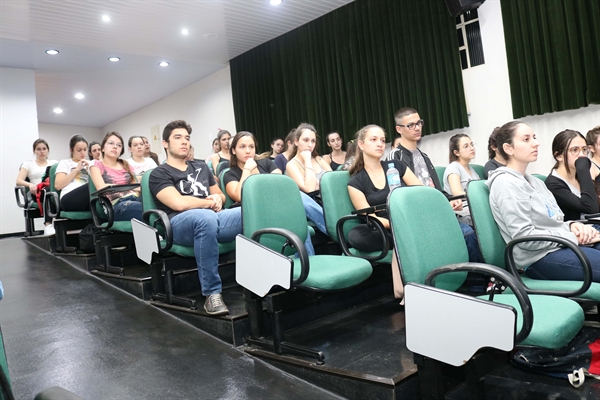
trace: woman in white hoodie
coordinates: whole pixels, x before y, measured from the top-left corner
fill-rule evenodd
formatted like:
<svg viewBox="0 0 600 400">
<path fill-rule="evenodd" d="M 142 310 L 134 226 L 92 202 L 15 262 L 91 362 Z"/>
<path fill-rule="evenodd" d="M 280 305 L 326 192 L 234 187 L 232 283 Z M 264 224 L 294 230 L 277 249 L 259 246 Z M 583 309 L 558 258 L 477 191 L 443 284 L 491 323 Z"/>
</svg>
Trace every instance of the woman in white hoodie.
<svg viewBox="0 0 600 400">
<path fill-rule="evenodd" d="M 537 160 L 539 144 L 531 128 L 524 123 L 513 121 L 502 126 L 497 136 L 498 151 L 507 162 L 506 166 L 490 172 L 487 184 L 490 189 L 490 205 L 495 219 L 506 242 L 519 238 L 534 235 L 546 235 L 560 237 L 579 245 L 589 260 L 593 270 L 593 281 L 600 282 L 600 233 L 589 225 L 585 225 L 578 222 L 565 222 L 563 214 L 555 199 L 543 182 L 526 172 L 528 164 Z M 583 270 L 578 258 L 571 250 L 550 242 L 529 242 L 517 245 L 514 249 L 515 260 L 519 268 L 525 269 L 526 274 L 532 278 L 556 280 L 583 280 Z"/>
</svg>

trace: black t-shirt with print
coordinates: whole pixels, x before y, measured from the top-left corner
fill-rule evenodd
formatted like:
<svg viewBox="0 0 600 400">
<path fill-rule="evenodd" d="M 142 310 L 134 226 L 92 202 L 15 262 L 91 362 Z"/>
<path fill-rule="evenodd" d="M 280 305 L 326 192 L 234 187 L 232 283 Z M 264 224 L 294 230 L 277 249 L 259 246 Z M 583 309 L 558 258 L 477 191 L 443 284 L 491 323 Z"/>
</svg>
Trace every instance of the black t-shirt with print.
<svg viewBox="0 0 600 400">
<path fill-rule="evenodd" d="M 157 199 L 156 194 L 167 187 L 173 186 L 182 196 L 193 196 L 199 198 L 206 198 L 210 193 L 210 187 L 217 184 L 212 173 L 204 161 L 195 159 L 187 162 L 187 170 L 181 171 L 167 164 L 160 165 L 151 172 L 149 182 L 150 191 L 158 209 L 164 211 L 170 219 L 179 214 L 163 204 Z"/>
<path fill-rule="evenodd" d="M 386 202 L 390 191 L 386 176 L 385 188 L 381 189 L 376 188 L 365 169 L 364 168 L 349 179 L 348 185 L 364 193 L 367 201 L 370 206 L 374 206 L 388 203 Z M 387 173 L 389 163 L 393 163 L 396 169 L 398 169 L 401 180 L 401 184 L 404 185 L 404 181 L 402 180 L 407 168 L 403 162 L 394 159 L 390 161 L 381 161 L 382 166 L 386 175 Z M 388 218 L 388 214 L 387 211 L 381 211 L 377 213 L 377 215 L 384 218 Z"/>
</svg>

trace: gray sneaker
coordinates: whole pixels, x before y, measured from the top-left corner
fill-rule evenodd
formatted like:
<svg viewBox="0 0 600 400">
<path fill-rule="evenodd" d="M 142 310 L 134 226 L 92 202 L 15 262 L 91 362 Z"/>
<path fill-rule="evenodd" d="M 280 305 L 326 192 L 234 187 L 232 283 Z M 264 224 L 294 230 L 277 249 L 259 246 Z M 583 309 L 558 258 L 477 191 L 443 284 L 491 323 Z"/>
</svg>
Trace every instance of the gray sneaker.
<svg viewBox="0 0 600 400">
<path fill-rule="evenodd" d="M 208 296 L 205 301 L 204 308 L 207 313 L 211 315 L 224 315 L 229 313 L 228 309 L 224 302 L 221 294 L 214 294 Z"/>
</svg>

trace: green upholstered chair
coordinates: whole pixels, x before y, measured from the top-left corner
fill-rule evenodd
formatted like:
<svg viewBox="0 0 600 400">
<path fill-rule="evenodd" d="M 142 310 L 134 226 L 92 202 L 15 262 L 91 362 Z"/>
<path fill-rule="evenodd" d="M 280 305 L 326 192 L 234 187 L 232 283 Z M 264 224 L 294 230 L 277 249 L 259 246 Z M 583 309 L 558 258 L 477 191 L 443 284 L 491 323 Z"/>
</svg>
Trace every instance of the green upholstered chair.
<svg viewBox="0 0 600 400">
<path fill-rule="evenodd" d="M 112 185 L 101 190 L 97 191 L 91 177 L 89 181 L 90 199 L 90 207 L 94 224 L 101 232 L 94 239 L 96 250 L 96 257 L 97 263 L 95 269 L 106 273 L 124 275 L 124 267 L 110 265 L 112 252 L 114 247 L 122 247 L 133 248 L 134 244 L 131 221 L 115 221 L 114 217 L 112 204 L 103 194 L 130 190 L 139 187 L 139 184 Z"/>
<path fill-rule="evenodd" d="M 350 247 L 347 241 L 348 234 L 350 230 L 359 224 L 364 223 L 368 219 L 369 223 L 377 224 L 381 229 L 385 229 L 377 220 L 360 215 L 352 214 L 356 211 L 350 199 L 347 186 L 351 175 L 346 171 L 335 171 L 325 173 L 321 179 L 320 183 L 320 187 L 323 204 L 324 219 L 329 237 L 340 245 L 344 254 L 363 258 L 373 262 L 387 264 L 391 263 L 392 252 L 386 249 L 380 252 L 364 252 Z M 382 242 L 386 240 L 382 238 Z"/>
<path fill-rule="evenodd" d="M 434 167 L 438 176 L 438 178 L 442 186 L 443 186 L 443 179 L 446 167 L 442 166 L 436 166 Z"/>
<path fill-rule="evenodd" d="M 0 331 L 0 400 L 8 400 L 16 398 L 13 393 L 6 354 L 1 329 Z M 35 396 L 35 399 L 50 400 L 82 400 L 80 397 L 66 390 L 59 387 L 52 387 L 42 391 Z"/>
<path fill-rule="evenodd" d="M 520 274 L 516 267 L 506 261 L 506 252 L 507 246 L 494 219 L 490 206 L 489 197 L 489 190 L 484 181 L 471 181 L 468 185 L 467 196 L 469 200 L 471 215 L 483 257 L 485 262 L 507 270 L 516 277 L 533 293 L 549 293 L 574 298 L 581 302 L 587 301 L 600 302 L 600 284 L 594 282 L 543 280 L 533 279 L 524 274 Z"/>
<path fill-rule="evenodd" d="M 22 208 L 24 213 L 25 229 L 24 233 L 26 237 L 31 236 L 35 234 L 35 219 L 42 217 L 39 207 L 36 201 L 31 200 L 33 199 L 28 199 L 29 188 L 25 186 L 15 186 L 14 190 L 15 194 L 16 201 L 19 208 Z"/>
<path fill-rule="evenodd" d="M 158 254 L 153 255 L 150 261 L 152 285 L 152 300 L 194 309 L 197 308 L 196 300 L 174 295 L 174 271 L 197 268 L 194 253 L 194 248 L 190 246 L 184 246 L 173 243 L 173 237 L 171 225 L 167 214 L 156 208 L 156 204 L 150 191 L 149 180 L 152 171 L 147 171 L 141 178 L 141 191 L 143 211 L 143 223 L 155 230 L 159 247 Z M 230 255 L 235 249 L 235 241 L 226 243 L 219 243 L 219 255 Z"/>
<path fill-rule="evenodd" d="M 54 219 L 56 250 L 58 252 L 72 252 L 78 249 L 74 247 L 67 246 L 67 231 L 74 230 L 79 230 L 92 223 L 92 215 L 91 211 L 64 211 L 60 209 L 60 197 L 61 191 L 56 189 L 55 184 L 57 164 L 51 167 L 49 176 L 50 178 L 50 185 L 46 194 L 44 209 L 47 214 Z"/>
<path fill-rule="evenodd" d="M 472 271 L 494 276 L 509 285 L 514 293 L 494 295 L 493 301 L 513 307 L 517 313 L 517 333 L 515 339 L 516 344 L 556 349 L 566 345 L 577 333 L 583 325 L 584 317 L 581 307 L 575 302 L 564 297 L 543 295 L 527 295 L 522 285 L 503 269 L 487 264 L 469 263 L 467 250 L 461 230 L 452 210 L 443 194 L 431 187 L 403 187 L 393 192 L 389 200 L 390 218 L 402 276 L 404 282 L 431 285 L 434 281 L 436 287 L 449 291 L 456 291 L 464 282 L 467 272 Z M 523 303 L 523 297 L 527 297 L 531 307 Z M 437 273 L 445 273 L 439 276 L 433 280 Z M 486 295 L 479 298 L 486 299 Z"/>
<path fill-rule="evenodd" d="M 546 180 L 547 175 L 546 177 L 546 175 L 538 174 L 531 174 L 535 177 L 543 181 L 544 183 Z"/>
<path fill-rule="evenodd" d="M 485 179 L 484 170 L 484 166 L 477 164 L 470 164 L 470 165 L 475 171 L 478 175 L 480 179 L 484 180 Z"/>
<path fill-rule="evenodd" d="M 243 235 L 274 251 L 290 256 L 298 251 L 299 257 L 293 259 L 293 266 L 291 290 L 295 289 L 322 292 L 327 292 L 344 290 L 358 285 L 370 277 L 372 273 L 372 268 L 369 262 L 361 258 L 331 255 L 321 255 L 307 256 L 303 244 L 308 234 L 305 212 L 297 185 L 290 177 L 276 174 L 251 175 L 244 183 L 242 190 L 242 203 Z M 278 353 L 286 352 L 292 354 L 316 357 L 319 363 L 323 362 L 322 352 L 286 344 L 283 337 L 283 327 L 281 323 L 281 302 L 277 300 L 282 292 L 275 289 L 261 299 L 245 289 L 249 315 L 255 320 L 250 322 L 253 327 L 259 326 L 262 312 L 262 299 L 267 303 L 272 323 L 273 341 L 261 340 L 262 333 L 252 329 L 250 343 L 272 349 Z M 257 273 L 260 274 L 260 264 L 257 259 Z M 267 194 L 278 194 L 265 196 Z"/>
<path fill-rule="evenodd" d="M 223 170 L 219 176 L 219 183 L 221 190 L 225 196 L 226 200 L 223 206 L 224 210 L 229 208 L 235 203 L 230 197 L 227 193 L 226 190 L 224 180 L 224 175 L 231 169 L 228 167 L 224 169 Z"/>
</svg>

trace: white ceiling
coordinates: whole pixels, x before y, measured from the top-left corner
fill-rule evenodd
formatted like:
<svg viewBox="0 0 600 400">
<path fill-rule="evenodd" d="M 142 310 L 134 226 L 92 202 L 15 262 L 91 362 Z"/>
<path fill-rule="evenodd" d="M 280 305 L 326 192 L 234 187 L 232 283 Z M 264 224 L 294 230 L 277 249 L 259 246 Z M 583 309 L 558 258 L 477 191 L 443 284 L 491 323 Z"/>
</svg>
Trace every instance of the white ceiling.
<svg viewBox="0 0 600 400">
<path fill-rule="evenodd" d="M 229 60 L 265 42 L 353 1 L 349 0 L 284 0 L 280 6 L 270 6 L 267 0 L 118 0 L 111 1 L 80 0 L 0 0 L 0 67 L 34 69 L 39 122 L 100 128 L 114 121 L 185 87 L 223 68 Z M 44 53 L 48 49 L 56 49 L 61 52 L 54 57 Z M 221 35 L 215 39 L 205 39 L 204 35 L 211 33 Z M 74 98 L 76 91 L 87 96 L 82 101 Z M 121 61 L 114 63 L 108 61 L 109 56 L 119 56 Z M 102 22 L 101 15 L 110 15 L 111 22 Z M 171 64 L 167 67 L 159 67 L 158 63 L 164 60 Z M 65 111 L 59 115 L 53 113 L 55 106 Z M 187 37 L 181 34 L 182 27 L 190 31 Z"/>
</svg>

